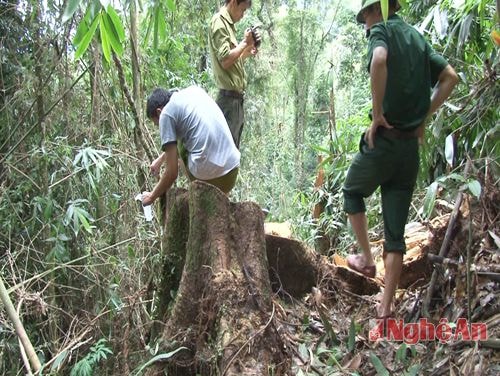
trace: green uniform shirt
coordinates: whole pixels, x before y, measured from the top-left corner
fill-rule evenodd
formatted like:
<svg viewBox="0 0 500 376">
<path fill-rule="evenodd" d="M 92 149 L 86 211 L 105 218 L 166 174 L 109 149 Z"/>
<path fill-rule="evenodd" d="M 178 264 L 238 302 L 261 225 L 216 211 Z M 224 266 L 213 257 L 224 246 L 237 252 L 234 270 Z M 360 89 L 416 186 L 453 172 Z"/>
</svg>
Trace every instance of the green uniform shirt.
<svg viewBox="0 0 500 376">
<path fill-rule="evenodd" d="M 372 26 L 370 30 L 368 49 L 368 69 L 369 71 L 374 48 L 381 46 L 387 50 L 387 82 L 385 94 L 383 101 L 383 111 L 387 122 L 397 128 L 410 131 L 422 124 L 428 112 L 430 105 L 431 90 L 437 82 L 439 74 L 448 64 L 444 58 L 436 53 L 419 32 L 396 15 L 391 15 L 387 21 L 378 23 Z"/>
<path fill-rule="evenodd" d="M 226 70 L 222 67 L 221 62 L 238 43 L 235 33 L 235 28 L 233 20 L 225 7 L 222 7 L 219 12 L 213 16 L 210 23 L 209 38 L 209 42 L 211 58 L 215 81 L 219 89 L 233 90 L 242 93 L 246 86 L 246 77 L 242 59 L 240 58 L 229 68 Z"/>
</svg>

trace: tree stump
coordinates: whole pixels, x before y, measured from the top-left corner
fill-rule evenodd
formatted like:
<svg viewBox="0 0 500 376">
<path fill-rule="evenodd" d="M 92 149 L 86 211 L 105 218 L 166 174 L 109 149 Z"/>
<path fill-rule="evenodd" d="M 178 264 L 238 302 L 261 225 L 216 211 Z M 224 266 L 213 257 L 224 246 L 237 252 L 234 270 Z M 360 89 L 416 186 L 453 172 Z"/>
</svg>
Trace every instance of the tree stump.
<svg viewBox="0 0 500 376">
<path fill-rule="evenodd" d="M 191 184 L 188 195 L 179 191 L 169 196 L 170 208 L 166 222 L 165 245 L 166 250 L 164 272 L 158 309 L 158 318 L 165 321 L 162 339 L 169 351 L 181 347 L 187 347 L 166 363 L 156 364 L 148 371 L 148 375 L 159 375 L 168 369 L 168 374 L 187 375 L 282 375 L 290 368 L 290 357 L 286 354 L 283 342 L 274 322 L 274 309 L 269 275 L 262 213 L 260 207 L 253 203 L 230 203 L 227 197 L 214 186 L 196 181 Z M 167 307 L 170 302 L 170 291 L 178 285 L 178 289 L 170 316 L 166 317 Z M 183 214 L 188 206 L 189 216 Z"/>
</svg>

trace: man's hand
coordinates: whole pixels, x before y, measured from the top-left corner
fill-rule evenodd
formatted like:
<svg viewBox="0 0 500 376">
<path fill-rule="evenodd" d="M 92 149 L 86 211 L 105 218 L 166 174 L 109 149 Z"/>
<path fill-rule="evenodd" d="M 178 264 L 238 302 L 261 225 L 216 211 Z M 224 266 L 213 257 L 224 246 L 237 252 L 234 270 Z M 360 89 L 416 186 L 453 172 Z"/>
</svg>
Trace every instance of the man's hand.
<svg viewBox="0 0 500 376">
<path fill-rule="evenodd" d="M 388 123 L 383 115 L 379 115 L 378 117 L 373 117 L 372 123 L 370 128 L 365 132 L 365 137 L 364 135 L 365 142 L 367 142 L 370 149 L 374 149 L 374 141 L 377 130 L 377 128 L 381 126 L 388 129 L 392 129 L 394 127 L 389 124 Z"/>
<path fill-rule="evenodd" d="M 155 199 L 152 194 L 152 192 L 148 192 L 146 191 L 142 193 L 142 205 L 145 206 L 151 205 L 153 203 Z"/>
<path fill-rule="evenodd" d="M 163 153 L 151 163 L 150 168 L 151 173 L 156 176 L 159 175 L 160 170 L 165 158 L 165 153 Z"/>
<path fill-rule="evenodd" d="M 243 46 L 244 46 L 241 55 L 241 59 L 245 59 L 250 56 L 254 56 L 257 54 L 258 50 L 255 44 L 255 40 L 253 36 L 253 33 L 251 28 L 249 28 L 245 30 L 244 40 L 239 44 Z M 259 35 L 258 33 L 259 37 L 260 39 L 260 33 Z"/>
</svg>

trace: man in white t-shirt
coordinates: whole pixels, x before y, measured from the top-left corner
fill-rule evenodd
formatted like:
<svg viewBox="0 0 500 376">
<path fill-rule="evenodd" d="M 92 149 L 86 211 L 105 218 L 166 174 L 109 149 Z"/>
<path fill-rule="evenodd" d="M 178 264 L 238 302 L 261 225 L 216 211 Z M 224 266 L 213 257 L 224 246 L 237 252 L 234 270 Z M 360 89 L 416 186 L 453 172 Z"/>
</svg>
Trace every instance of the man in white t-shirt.
<svg viewBox="0 0 500 376">
<path fill-rule="evenodd" d="M 234 187 L 238 173 L 240 161 L 240 153 L 235 145 L 228 126 L 223 114 L 216 102 L 201 88 L 194 85 L 178 91 L 158 88 L 147 98 L 147 117 L 160 127 L 161 146 L 163 153 L 151 164 L 151 170 L 157 174 L 162 164 L 166 163 L 166 169 L 152 192 L 143 192 L 143 205 L 149 205 L 157 198 L 164 194 L 172 186 L 178 175 L 178 155 L 183 161 L 190 181 L 201 180 L 214 185 L 227 194 Z"/>
</svg>

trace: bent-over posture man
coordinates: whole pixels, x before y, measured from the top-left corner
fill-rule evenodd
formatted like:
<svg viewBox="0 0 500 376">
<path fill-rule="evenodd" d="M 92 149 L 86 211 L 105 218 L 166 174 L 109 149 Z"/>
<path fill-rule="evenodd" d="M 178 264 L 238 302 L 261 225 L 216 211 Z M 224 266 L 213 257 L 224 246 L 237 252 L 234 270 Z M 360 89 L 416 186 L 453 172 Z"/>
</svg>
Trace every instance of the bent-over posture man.
<svg viewBox="0 0 500 376">
<path fill-rule="evenodd" d="M 455 71 L 442 56 L 438 55 L 415 29 L 406 23 L 395 13 L 399 6 L 397 0 L 390 0 L 388 22 L 383 21 L 379 0 L 363 0 L 361 9 L 357 16 L 358 22 L 365 24 L 368 37 L 368 69 L 370 74 L 372 102 L 371 125 L 361 139 L 359 152 L 352 161 L 344 185 L 344 209 L 347 213 L 362 254 L 348 256 L 347 262 L 349 267 L 369 277 L 375 277 L 375 265 L 370 249 L 364 200 L 380 186 L 384 227 L 384 246 L 385 286 L 381 303 L 377 308 L 376 317 L 385 318 L 393 315 L 391 307 L 403 264 L 403 256 L 406 251 L 404 232 L 419 166 L 419 138 L 423 137 L 426 118 L 436 111 L 450 94 L 458 81 Z"/>
<path fill-rule="evenodd" d="M 209 45 L 213 72 L 215 81 L 219 90 L 216 101 L 222 110 L 230 128 L 235 144 L 239 148 L 244 121 L 244 112 L 243 105 L 246 83 L 246 75 L 244 67 L 244 61 L 247 57 L 257 55 L 256 41 L 260 41 L 260 34 L 254 30 L 255 40 L 250 29 L 246 30 L 242 41 L 238 42 L 236 37 L 235 24 L 243 18 L 244 14 L 251 6 L 251 0 L 225 0 L 225 4 L 211 19 L 209 31 Z"/>
<path fill-rule="evenodd" d="M 158 173 L 162 164 L 166 165 L 165 171 L 151 193 L 143 192 L 143 205 L 149 205 L 157 198 L 165 193 L 172 186 L 178 175 L 178 155 L 180 154 L 190 180 L 202 180 L 214 185 L 227 194 L 235 186 L 240 160 L 240 153 L 235 146 L 225 119 L 220 109 L 213 99 L 202 89 L 196 86 L 192 86 L 179 91 L 170 91 L 160 88 L 155 89 L 147 100 L 147 117 L 160 127 L 161 147 L 163 152 L 151 165 L 152 173 Z"/>
</svg>

